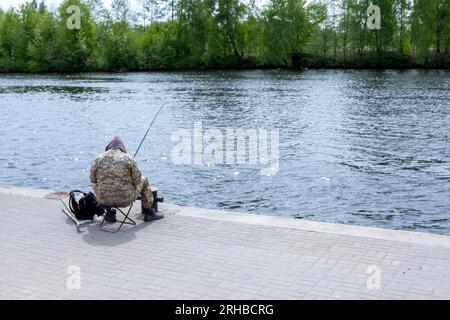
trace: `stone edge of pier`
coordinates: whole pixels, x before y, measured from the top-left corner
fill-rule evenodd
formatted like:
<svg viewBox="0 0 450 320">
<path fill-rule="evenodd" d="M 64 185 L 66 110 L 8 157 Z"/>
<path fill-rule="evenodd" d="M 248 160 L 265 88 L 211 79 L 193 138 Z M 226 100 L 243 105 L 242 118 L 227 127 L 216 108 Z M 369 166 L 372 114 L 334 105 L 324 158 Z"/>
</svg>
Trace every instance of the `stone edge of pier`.
<svg viewBox="0 0 450 320">
<path fill-rule="evenodd" d="M 260 215 L 249 213 L 243 213 L 220 210 L 207 209 L 198 207 L 190 207 L 164 203 L 161 208 L 167 209 L 179 216 L 191 217 L 230 222 L 272 227 L 285 228 L 312 232 L 368 238 L 381 240 L 402 242 L 422 245 L 435 246 L 450 248 L 450 236 L 432 234 L 420 232 L 388 229 L 381 228 L 313 221 L 309 220 L 301 220 L 292 218 L 266 215 Z M 28 197 L 43 198 L 54 191 L 47 189 L 39 189 L 12 187 L 0 187 L 0 194 L 20 195 Z"/>
</svg>

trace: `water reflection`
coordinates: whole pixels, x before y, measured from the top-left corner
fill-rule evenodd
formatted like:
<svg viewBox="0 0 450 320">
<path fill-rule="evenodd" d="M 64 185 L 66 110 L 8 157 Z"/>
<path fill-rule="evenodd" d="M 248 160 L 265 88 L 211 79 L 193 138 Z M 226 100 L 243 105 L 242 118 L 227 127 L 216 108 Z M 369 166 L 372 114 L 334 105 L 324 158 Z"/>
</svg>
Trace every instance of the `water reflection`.
<svg viewBox="0 0 450 320">
<path fill-rule="evenodd" d="M 91 87 L 69 86 L 15 86 L 8 86 L 0 87 L 0 94 L 18 94 L 41 93 L 64 94 L 75 95 L 88 94 L 97 93 L 95 94 L 105 93 L 108 91 L 104 88 L 96 87 Z"/>
</svg>

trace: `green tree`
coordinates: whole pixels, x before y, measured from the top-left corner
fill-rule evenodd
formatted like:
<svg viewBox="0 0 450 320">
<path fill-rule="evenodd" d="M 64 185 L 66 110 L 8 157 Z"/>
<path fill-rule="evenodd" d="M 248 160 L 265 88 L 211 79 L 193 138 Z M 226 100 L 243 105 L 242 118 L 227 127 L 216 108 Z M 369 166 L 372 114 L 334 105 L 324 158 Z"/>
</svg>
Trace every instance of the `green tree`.
<svg viewBox="0 0 450 320">
<path fill-rule="evenodd" d="M 40 17 L 35 26 L 33 32 L 33 37 L 28 46 L 28 57 L 29 55 L 28 69 L 33 72 L 55 71 L 58 67 L 54 64 L 57 59 L 56 44 L 56 22 L 52 13 L 47 11 L 46 7 L 41 5 L 40 13 Z"/>
<path fill-rule="evenodd" d="M 283 65 L 287 66 L 297 63 L 300 56 L 308 40 L 306 36 L 307 15 L 305 7 L 305 1 L 289 0 L 271 0 L 267 8 L 262 14 L 262 17 L 265 22 L 264 29 L 262 30 L 264 38 L 263 39 L 265 49 L 264 52 L 263 61 L 268 64 Z"/>
<path fill-rule="evenodd" d="M 13 9 L 10 10 L 2 14 L 0 24 L 0 70 L 4 72 L 14 72 L 21 71 L 25 62 L 23 59 L 24 54 L 23 53 L 25 49 L 22 40 L 21 42 L 22 28 L 19 14 Z"/>
<path fill-rule="evenodd" d="M 394 36 L 398 28 L 396 15 L 395 10 L 395 0 L 374 0 L 379 6 L 381 10 L 381 25 L 382 27 L 380 31 L 376 33 L 379 38 L 378 41 L 377 52 L 384 51 L 392 48 L 394 41 Z"/>
<path fill-rule="evenodd" d="M 160 2 L 160 0 L 139 0 L 139 3 L 141 7 L 141 12 L 137 15 L 142 19 L 143 23 L 143 26 L 146 27 L 148 23 L 151 24 L 162 17 L 163 14 L 162 9 Z"/>
<path fill-rule="evenodd" d="M 283 67 L 322 66 L 344 66 L 348 67 L 385 66 L 448 66 L 450 62 L 450 0 L 268 0 L 263 7 L 257 6 L 255 0 L 139 0 L 142 10 L 137 16 L 130 7 L 129 0 L 113 0 L 111 10 L 105 9 L 101 0 L 65 0 L 55 12 L 48 10 L 41 0 L 30 0 L 18 8 L 0 11 L 0 72 L 88 71 L 101 70 L 136 70 L 185 68 L 266 66 Z M 369 30 L 366 24 L 368 16 L 367 9 L 373 3 L 381 8 L 381 30 Z M 80 27 L 75 27 L 67 21 L 75 12 L 68 9 L 73 5 L 80 9 Z"/>
<path fill-rule="evenodd" d="M 103 3 L 102 0 L 85 0 L 85 3 L 90 7 L 91 13 L 93 17 L 97 23 L 101 23 L 111 19 L 111 16 L 109 11 L 105 8 Z"/>
<path fill-rule="evenodd" d="M 231 64 L 240 65 L 244 56 L 244 52 L 245 46 L 244 41 L 245 37 L 242 22 L 247 9 L 245 5 L 238 0 L 210 0 L 209 5 L 211 9 L 213 18 L 212 21 L 212 30 L 210 30 L 209 43 L 207 54 L 214 57 L 216 59 L 226 60 L 231 59 Z"/>
<path fill-rule="evenodd" d="M 89 70 L 94 67 L 94 63 L 93 54 L 96 48 L 96 26 L 92 17 L 89 6 L 79 0 L 65 0 L 60 6 L 58 10 L 58 18 L 56 30 L 57 64 L 57 71 L 76 71 Z M 73 5 L 80 8 L 81 19 L 80 17 L 80 28 L 68 28 L 68 20 L 71 16 L 72 12 L 68 12 L 68 8 Z"/>
<path fill-rule="evenodd" d="M 190 67 L 208 64 L 212 58 L 205 55 L 208 38 L 210 34 L 212 19 L 210 8 L 206 1 L 194 0 L 179 0 L 177 8 L 177 30 L 176 34 L 178 43 L 177 50 L 179 52 L 181 59 L 180 63 L 185 66 Z"/>
<path fill-rule="evenodd" d="M 444 52 L 448 50 L 448 41 L 450 13 L 450 1 L 446 0 L 415 0 L 413 6 L 413 11 L 411 15 L 412 41 L 419 64 L 429 64 L 432 57 L 432 50 L 435 52 L 434 57 L 438 57 L 442 51 L 442 43 L 444 43 Z"/>
<path fill-rule="evenodd" d="M 148 69 L 164 69 L 177 68 L 181 67 L 179 54 L 178 43 L 176 34 L 177 28 L 175 21 L 154 23 L 147 29 L 143 39 L 143 53 L 144 51 L 143 65 Z"/>
<path fill-rule="evenodd" d="M 405 39 L 407 38 L 408 26 L 408 21 L 411 8 L 410 2 L 407 0 L 395 0 L 394 4 L 396 13 L 398 30 L 399 30 L 398 35 L 398 50 L 402 56 L 405 52 L 405 46 L 407 42 Z"/>
<path fill-rule="evenodd" d="M 130 7 L 130 4 L 128 0 L 113 0 L 111 4 L 111 12 L 113 20 L 117 22 L 130 22 L 134 16 L 134 13 Z"/>
<path fill-rule="evenodd" d="M 316 45 L 316 52 L 320 51 L 323 57 L 326 58 L 328 49 L 328 45 L 333 33 L 329 18 L 328 17 L 327 7 L 324 1 L 319 0 L 314 1 L 316 2 L 311 2 L 307 8 L 308 16 L 308 25 L 310 30 L 311 38 L 316 40 L 320 44 Z"/>
<path fill-rule="evenodd" d="M 120 21 L 118 22 L 108 22 L 100 31 L 100 41 L 99 46 L 100 56 L 98 64 L 102 70 L 136 70 L 142 67 L 144 63 L 144 56 L 142 48 L 142 34 L 131 29 L 126 21 Z"/>
</svg>

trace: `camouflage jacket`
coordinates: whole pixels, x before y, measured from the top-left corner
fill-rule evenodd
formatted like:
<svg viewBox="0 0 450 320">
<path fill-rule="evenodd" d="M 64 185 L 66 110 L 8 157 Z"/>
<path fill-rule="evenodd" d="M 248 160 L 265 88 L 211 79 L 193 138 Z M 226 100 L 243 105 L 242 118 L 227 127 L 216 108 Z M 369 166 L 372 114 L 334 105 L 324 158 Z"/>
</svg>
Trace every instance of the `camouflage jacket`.
<svg viewBox="0 0 450 320">
<path fill-rule="evenodd" d="M 138 168 L 136 162 L 127 154 L 115 149 L 111 149 L 98 156 L 92 165 L 90 172 L 90 179 L 99 203 L 107 205 L 116 205 L 120 207 L 126 207 L 132 203 L 138 196 L 137 188 L 141 180 L 141 173 Z"/>
</svg>

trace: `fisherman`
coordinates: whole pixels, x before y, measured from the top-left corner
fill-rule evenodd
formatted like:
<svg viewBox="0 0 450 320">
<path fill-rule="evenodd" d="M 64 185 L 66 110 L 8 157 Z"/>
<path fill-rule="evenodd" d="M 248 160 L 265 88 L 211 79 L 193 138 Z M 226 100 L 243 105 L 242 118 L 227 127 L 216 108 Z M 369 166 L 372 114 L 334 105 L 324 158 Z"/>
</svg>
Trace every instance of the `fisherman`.
<svg viewBox="0 0 450 320">
<path fill-rule="evenodd" d="M 105 152 L 98 156 L 91 167 L 90 175 L 90 179 L 99 204 L 106 205 L 114 205 L 120 207 L 129 207 L 140 195 L 141 199 L 142 214 L 144 214 L 144 221 L 161 220 L 164 216 L 156 212 L 152 207 L 154 201 L 150 185 L 148 179 L 142 175 L 135 161 L 129 156 L 122 140 L 119 136 L 115 136 L 106 147 Z M 105 220 L 109 222 L 116 222 L 116 212 L 112 210 L 105 214 Z"/>
</svg>

